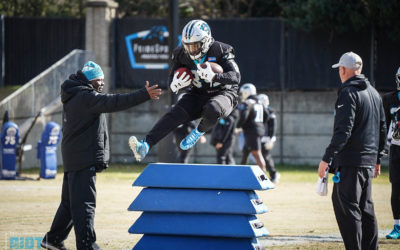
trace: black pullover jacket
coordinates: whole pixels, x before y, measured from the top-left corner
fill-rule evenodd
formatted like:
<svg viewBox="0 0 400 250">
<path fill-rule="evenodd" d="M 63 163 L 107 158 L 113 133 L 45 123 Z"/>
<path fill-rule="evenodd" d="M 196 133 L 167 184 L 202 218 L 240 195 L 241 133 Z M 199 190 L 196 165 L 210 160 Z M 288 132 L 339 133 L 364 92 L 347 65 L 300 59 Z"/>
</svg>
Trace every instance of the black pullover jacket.
<svg viewBox="0 0 400 250">
<path fill-rule="evenodd" d="M 323 157 L 323 161 L 330 163 L 333 159 L 334 165 L 330 167 L 371 167 L 380 162 L 380 158 L 383 154 L 386 133 L 385 116 L 381 98 L 379 94 L 364 75 L 357 75 L 344 82 L 338 91 L 338 98 L 335 105 L 334 129 L 332 139 Z"/>
</svg>

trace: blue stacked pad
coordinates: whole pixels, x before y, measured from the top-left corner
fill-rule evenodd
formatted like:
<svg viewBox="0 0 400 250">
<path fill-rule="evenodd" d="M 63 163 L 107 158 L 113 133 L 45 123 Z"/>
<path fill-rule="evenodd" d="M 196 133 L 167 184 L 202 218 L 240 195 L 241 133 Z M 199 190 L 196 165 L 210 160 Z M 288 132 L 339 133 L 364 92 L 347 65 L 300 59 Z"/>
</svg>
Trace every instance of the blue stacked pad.
<svg viewBox="0 0 400 250">
<path fill-rule="evenodd" d="M 260 243 L 257 238 L 269 235 L 268 231 L 255 215 L 267 212 L 267 207 L 253 190 L 266 190 L 274 188 L 274 185 L 257 166 L 216 165 L 192 164 L 176 164 L 154 163 L 148 165 L 133 185 L 145 187 L 127 209 L 131 211 L 144 211 L 129 229 L 129 233 L 144 235 L 133 249 L 228 249 L 261 249 Z"/>
</svg>

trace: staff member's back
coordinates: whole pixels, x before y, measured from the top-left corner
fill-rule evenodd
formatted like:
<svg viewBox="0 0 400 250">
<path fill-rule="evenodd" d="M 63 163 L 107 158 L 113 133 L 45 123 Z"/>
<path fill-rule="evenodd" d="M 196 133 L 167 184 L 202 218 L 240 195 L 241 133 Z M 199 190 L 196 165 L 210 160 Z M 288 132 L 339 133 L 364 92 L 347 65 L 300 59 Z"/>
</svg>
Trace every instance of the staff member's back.
<svg viewBox="0 0 400 250">
<path fill-rule="evenodd" d="M 328 162 L 335 171 L 340 171 L 340 182 L 334 184 L 332 200 L 336 218 L 346 249 L 378 249 L 378 230 L 371 193 L 372 178 L 378 176 L 380 172 L 380 158 L 384 149 L 386 131 L 385 118 L 382 101 L 378 93 L 361 72 L 362 68 L 362 59 L 352 51 L 342 55 L 339 62 L 331 67 L 335 68 L 339 67 L 339 74 L 342 84 L 338 92 L 338 98 L 335 105 L 334 134 L 319 165 L 318 173 L 321 178 L 328 169 Z"/>
</svg>

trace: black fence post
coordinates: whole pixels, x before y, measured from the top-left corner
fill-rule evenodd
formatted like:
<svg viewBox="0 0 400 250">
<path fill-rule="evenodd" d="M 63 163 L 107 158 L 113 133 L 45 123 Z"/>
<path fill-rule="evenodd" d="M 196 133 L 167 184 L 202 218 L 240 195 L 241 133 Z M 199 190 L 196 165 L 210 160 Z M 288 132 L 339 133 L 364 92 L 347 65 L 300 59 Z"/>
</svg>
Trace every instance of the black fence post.
<svg viewBox="0 0 400 250">
<path fill-rule="evenodd" d="M 179 26 L 179 13 L 177 0 L 169 0 L 169 17 L 168 21 L 169 39 L 169 71 L 172 67 L 172 54 L 174 49 L 177 45 L 177 37 Z M 171 133 L 164 138 L 164 139 L 160 141 L 158 151 L 158 162 L 175 162 L 177 158 L 176 156 L 177 152 L 172 133 Z M 161 109 L 163 115 L 174 103 L 175 96 L 171 90 L 170 90 L 167 81 L 167 87 L 168 99 L 167 103 L 170 105 L 166 107 L 162 111 Z M 169 149 L 171 150 L 164 150 Z"/>
<path fill-rule="evenodd" d="M 284 127 L 283 123 L 284 119 L 284 105 L 285 85 L 286 63 L 286 59 L 285 61 L 286 56 L 285 29 L 285 24 L 283 20 L 281 20 L 281 30 L 280 35 L 281 33 L 280 42 L 280 117 L 279 121 L 280 133 L 279 139 L 280 143 L 280 152 L 279 157 L 281 165 L 282 164 L 284 160 L 283 159 L 284 138 L 283 137 Z"/>
</svg>

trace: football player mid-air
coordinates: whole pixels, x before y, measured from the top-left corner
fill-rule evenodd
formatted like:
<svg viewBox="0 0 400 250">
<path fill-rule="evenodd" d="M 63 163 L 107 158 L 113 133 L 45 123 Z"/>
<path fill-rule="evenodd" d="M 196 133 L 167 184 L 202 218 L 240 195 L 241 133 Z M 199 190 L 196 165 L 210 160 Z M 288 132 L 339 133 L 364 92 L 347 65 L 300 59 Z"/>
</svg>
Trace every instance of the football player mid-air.
<svg viewBox="0 0 400 250">
<path fill-rule="evenodd" d="M 217 122 L 219 118 L 223 118 L 228 116 L 236 106 L 238 102 L 238 86 L 241 78 L 238 66 L 235 61 L 234 49 L 230 45 L 217 41 L 213 39 L 209 25 L 205 22 L 201 20 L 192 20 L 184 26 L 182 33 L 182 46 L 178 46 L 173 53 L 173 63 L 168 80 L 171 90 L 175 93 L 184 88 L 189 88 L 188 93 L 183 96 L 176 104 L 173 108 L 160 118 L 144 139 L 139 141 L 134 135 L 129 138 L 129 145 L 137 161 L 143 160 L 151 148 L 172 131 L 179 125 L 201 118 L 199 124 L 193 129 L 191 133 L 180 142 L 180 149 L 187 150 L 193 147 L 202 135 L 212 129 Z M 222 67 L 223 72 L 218 73 L 214 72 L 211 66 L 216 63 Z M 192 74 L 176 71 L 183 67 L 189 69 Z"/>
</svg>

